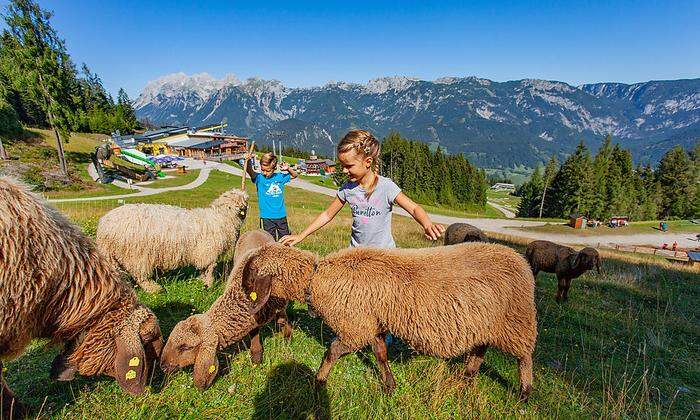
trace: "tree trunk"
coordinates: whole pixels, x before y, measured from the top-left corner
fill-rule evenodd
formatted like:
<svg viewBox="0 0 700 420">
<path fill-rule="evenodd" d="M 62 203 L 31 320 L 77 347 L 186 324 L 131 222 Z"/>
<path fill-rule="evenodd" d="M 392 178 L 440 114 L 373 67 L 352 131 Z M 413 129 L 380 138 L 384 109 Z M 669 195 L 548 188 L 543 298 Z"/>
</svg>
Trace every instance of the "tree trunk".
<svg viewBox="0 0 700 420">
<path fill-rule="evenodd" d="M 8 159 L 8 157 L 4 148 L 1 137 L 0 139 L 0 159 L 4 160 Z"/>
<path fill-rule="evenodd" d="M 545 180 L 542 197 L 539 212 L 539 217 L 541 220 L 543 211 L 543 206 L 544 204 L 548 181 L 548 176 Z"/>
<path fill-rule="evenodd" d="M 54 126 L 53 121 L 53 115 L 50 113 L 48 113 L 49 120 L 49 124 L 50 124 L 53 130 L 56 140 L 60 166 L 62 174 L 67 177 L 68 175 L 68 171 L 67 166 L 64 149 L 63 148 L 63 144 L 58 131 L 56 127 Z"/>
</svg>

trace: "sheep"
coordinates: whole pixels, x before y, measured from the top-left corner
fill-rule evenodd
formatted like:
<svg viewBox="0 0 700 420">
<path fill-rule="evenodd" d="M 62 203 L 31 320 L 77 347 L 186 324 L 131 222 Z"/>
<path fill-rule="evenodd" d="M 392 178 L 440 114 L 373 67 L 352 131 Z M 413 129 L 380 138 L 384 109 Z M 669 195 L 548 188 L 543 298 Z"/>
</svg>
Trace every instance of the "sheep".
<svg viewBox="0 0 700 420">
<path fill-rule="evenodd" d="M 449 225 L 445 232 L 444 245 L 451 245 L 466 242 L 488 242 L 487 236 L 478 228 L 472 225 L 465 223 L 456 223 Z"/>
<path fill-rule="evenodd" d="M 129 204 L 113 209 L 100 219 L 97 230 L 96 239 L 99 248 L 107 255 L 112 258 L 134 277 L 138 285 L 149 293 L 156 293 L 162 290 L 161 286 L 149 278 L 156 269 L 165 271 L 191 265 L 203 272 L 205 286 L 210 288 L 213 283 L 213 275 L 218 257 L 231 249 L 236 242 L 247 213 L 248 194 L 237 189 L 224 192 L 207 208 L 186 209 L 168 205 L 142 204 Z"/>
<path fill-rule="evenodd" d="M 551 273 L 556 273 L 558 281 L 558 287 L 556 295 L 556 301 L 564 301 L 568 300 L 568 292 L 571 284 L 571 280 L 578 277 L 595 266 L 600 274 L 600 257 L 597 251 L 593 248 L 587 247 L 578 252 L 571 248 L 551 242 L 542 240 L 538 240 L 529 243 L 526 249 L 525 256 L 531 267 L 533 275 L 535 278 L 540 271 Z"/>
<path fill-rule="evenodd" d="M 341 250 L 318 261 L 312 253 L 276 244 L 266 245 L 245 255 L 231 275 L 228 293 L 230 305 L 238 307 L 238 318 L 227 323 L 229 336 L 242 337 L 251 325 L 242 320 L 265 312 L 269 306 L 268 299 L 305 300 L 338 335 L 329 347 L 317 375 L 319 384 L 325 384 L 335 360 L 341 356 L 371 344 L 380 367 L 385 390 L 391 393 L 396 385 L 386 357 L 385 336 L 389 331 L 420 352 L 443 358 L 448 358 L 466 354 L 467 376 L 473 376 L 478 371 L 487 347 L 493 346 L 516 356 L 519 362 L 521 399 L 527 400 L 532 388 L 532 354 L 537 336 L 534 297 L 534 279 L 525 259 L 510 248 L 495 244 L 469 243 L 436 248 L 393 250 L 362 248 Z"/>
<path fill-rule="evenodd" d="M 116 379 L 121 387 L 130 394 L 139 394 L 143 392 L 152 361 L 161 353 L 163 343 L 158 321 L 150 310 L 138 303 L 135 292 L 106 257 L 99 252 L 93 241 L 47 203 L 29 192 L 27 188 L 8 178 L 0 178 L 0 291 L 0 359 L 6 360 L 18 357 L 33 339 L 46 338 L 56 345 L 63 344 L 63 351 L 53 360 L 50 377 L 55 380 L 72 380 L 76 373 L 87 375 L 106 374 Z M 26 408 L 16 399 L 2 379 L 2 415 L 7 417 L 24 415 Z"/>
<path fill-rule="evenodd" d="M 167 374 L 194 364 L 193 378 L 195 386 L 201 390 L 207 389 L 213 382 L 217 374 L 219 366 L 216 354 L 217 350 L 226 348 L 242 339 L 247 335 L 251 334 L 251 362 L 256 365 L 263 362 L 263 348 L 259 333 L 260 328 L 274 319 L 282 330 L 284 339 L 291 340 L 292 330 L 287 320 L 286 313 L 288 299 L 284 297 L 270 297 L 265 306 L 254 314 L 250 314 L 240 283 L 244 270 L 248 275 L 248 267 L 243 264 L 247 258 L 267 243 L 275 243 L 274 238 L 265 231 L 257 230 L 242 234 L 236 246 L 236 262 L 227 282 L 227 288 L 205 313 L 193 315 L 177 324 L 172 331 L 166 343 L 161 356 L 161 368 Z M 298 266 L 307 267 L 306 261 L 298 261 Z M 294 296 L 299 300 L 303 299 L 303 291 Z M 294 261 L 288 261 L 289 266 L 294 266 Z"/>
</svg>

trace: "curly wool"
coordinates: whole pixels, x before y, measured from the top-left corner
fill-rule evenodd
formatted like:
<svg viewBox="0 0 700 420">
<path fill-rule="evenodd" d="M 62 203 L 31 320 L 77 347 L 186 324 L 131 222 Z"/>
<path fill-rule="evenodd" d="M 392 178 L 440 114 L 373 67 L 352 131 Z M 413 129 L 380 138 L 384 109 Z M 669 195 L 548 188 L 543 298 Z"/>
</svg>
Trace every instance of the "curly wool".
<svg viewBox="0 0 700 420">
<path fill-rule="evenodd" d="M 69 358 L 83 375 L 112 374 L 114 363 L 114 346 L 115 327 L 139 308 L 134 291 L 99 252 L 92 241 L 55 209 L 17 183 L 6 178 L 0 178 L 0 289 L 4 290 L 0 295 L 0 357 L 9 359 L 19 356 L 33 338 L 47 338 L 56 343 L 75 341 L 78 346 Z"/>
<path fill-rule="evenodd" d="M 130 204 L 113 209 L 99 220 L 96 241 L 101 250 L 115 260 L 141 283 L 147 280 L 155 269 L 170 270 L 191 265 L 200 270 L 206 269 L 212 270 L 219 256 L 231 250 L 236 242 L 247 211 L 248 194 L 238 190 L 226 191 L 207 208 L 186 209 L 168 205 L 142 204 Z"/>
<path fill-rule="evenodd" d="M 466 242 L 488 242 L 487 236 L 478 228 L 472 225 L 465 223 L 453 223 L 446 229 L 444 239 L 444 245 L 451 245 Z"/>
</svg>

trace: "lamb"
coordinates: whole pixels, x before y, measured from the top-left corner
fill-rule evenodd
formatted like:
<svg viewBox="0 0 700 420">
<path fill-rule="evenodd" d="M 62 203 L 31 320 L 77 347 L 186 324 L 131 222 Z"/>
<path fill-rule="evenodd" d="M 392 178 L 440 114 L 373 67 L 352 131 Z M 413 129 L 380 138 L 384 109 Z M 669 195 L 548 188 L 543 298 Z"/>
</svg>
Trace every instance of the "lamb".
<svg viewBox="0 0 700 420">
<path fill-rule="evenodd" d="M 396 384 L 388 364 L 384 339 L 389 331 L 420 352 L 443 358 L 448 358 L 466 354 L 467 375 L 472 376 L 478 371 L 487 348 L 493 346 L 516 356 L 519 362 L 521 399 L 527 400 L 532 388 L 532 354 L 537 336 L 534 297 L 534 279 L 525 259 L 509 248 L 495 244 L 469 243 L 436 248 L 396 250 L 364 248 L 342 250 L 317 262 L 313 253 L 275 244 L 266 245 L 247 254 L 232 273 L 229 286 L 230 305 L 236 305 L 239 311 L 238 322 L 228 321 L 228 335 L 242 337 L 251 323 L 242 320 L 266 312 L 269 299 L 307 300 L 338 336 L 327 351 L 317 375 L 318 382 L 324 385 L 337 358 L 371 344 L 380 367 L 385 390 L 392 392 Z"/>
<path fill-rule="evenodd" d="M 165 271 L 191 265 L 203 272 L 205 286 L 210 288 L 213 283 L 215 266 L 219 256 L 229 251 L 235 244 L 247 213 L 248 194 L 239 190 L 231 190 L 223 193 L 207 208 L 186 209 L 168 205 L 142 204 L 129 204 L 113 209 L 99 220 L 96 239 L 99 248 L 118 263 L 136 279 L 137 284 L 149 293 L 156 293 L 162 290 L 161 286 L 149 278 L 156 269 Z"/>
<path fill-rule="evenodd" d="M 578 252 L 571 248 L 551 242 L 542 240 L 538 240 L 530 243 L 526 249 L 525 256 L 531 267 L 533 275 L 536 277 L 540 271 L 551 273 L 556 273 L 558 281 L 558 287 L 556 295 L 556 301 L 564 301 L 568 300 L 568 292 L 571 284 L 571 280 L 578 277 L 595 266 L 600 274 L 600 257 L 597 251 L 593 248 L 587 247 Z"/>
<path fill-rule="evenodd" d="M 56 210 L 29 192 L 26 188 L 7 178 L 0 178 L 0 290 L 0 359 L 17 358 L 34 338 L 49 338 L 53 344 L 64 344 L 63 352 L 54 359 L 51 368 L 51 378 L 55 380 L 72 380 L 75 374 L 88 375 L 105 374 L 114 377 L 125 391 L 131 394 L 139 394 L 143 392 L 151 365 L 161 352 L 163 343 L 158 321 L 151 311 L 139 303 L 132 287 L 122 279 L 120 274 L 98 250 L 93 242 Z M 2 379 L 2 417 L 23 416 L 27 409 L 14 396 Z"/>
<path fill-rule="evenodd" d="M 235 279 L 243 277 L 242 269 L 248 270 L 240 263 L 263 245 L 276 242 L 268 232 L 260 230 L 243 233 L 236 245 L 234 267 L 227 283 L 227 288 L 206 313 L 194 315 L 178 323 L 172 331 L 164 348 L 161 359 L 161 367 L 164 372 L 168 373 L 194 364 L 193 380 L 196 386 L 202 390 L 208 388 L 216 377 L 219 367 L 216 355 L 217 350 L 226 348 L 251 333 L 251 362 L 258 365 L 263 359 L 263 348 L 259 333 L 260 328 L 274 319 L 282 330 L 284 339 L 291 340 L 292 330 L 286 316 L 287 298 L 270 297 L 265 307 L 254 315 L 250 314 L 239 283 L 235 284 Z"/>
<path fill-rule="evenodd" d="M 465 223 L 456 223 L 449 225 L 445 232 L 444 245 L 451 245 L 466 242 L 488 242 L 487 236 L 478 228 L 472 225 Z"/>
</svg>

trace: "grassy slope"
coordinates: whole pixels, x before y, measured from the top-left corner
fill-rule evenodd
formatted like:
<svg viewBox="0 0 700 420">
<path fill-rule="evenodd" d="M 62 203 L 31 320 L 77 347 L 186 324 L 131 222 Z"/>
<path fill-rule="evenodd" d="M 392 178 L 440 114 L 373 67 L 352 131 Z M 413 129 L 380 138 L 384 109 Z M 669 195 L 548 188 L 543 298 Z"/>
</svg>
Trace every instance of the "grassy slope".
<svg viewBox="0 0 700 420">
<path fill-rule="evenodd" d="M 384 418 L 547 417 L 696 416 L 700 388 L 698 303 L 700 296 L 697 272 L 680 271 L 671 265 L 607 254 L 602 275 L 588 274 L 574 281 L 569 303 L 561 305 L 554 302 L 555 283 L 551 275 L 541 274 L 537 280 L 536 298 L 538 309 L 539 338 L 535 355 L 535 390 L 528 405 L 517 403 L 517 369 L 515 360 L 491 348 L 479 375 L 469 383 L 462 379 L 462 360 L 444 361 L 414 354 L 401 344 L 391 348 L 390 356 L 398 387 L 393 396 L 382 395 L 375 362 L 369 349 L 339 360 L 325 390 L 315 390 L 312 379 L 332 334 L 319 320 L 308 318 L 302 304 L 295 304 L 289 311 L 295 325 L 293 340 L 288 344 L 269 327 L 265 329 L 265 360 L 261 366 L 251 366 L 245 345 L 227 350 L 220 359 L 224 368 L 212 388 L 200 394 L 192 384 L 190 369 L 164 378 L 159 370 L 154 375 L 147 395 L 129 398 L 108 378 L 82 378 L 70 383 L 50 383 L 47 370 L 57 351 L 36 343 L 22 358 L 8 364 L 7 380 L 17 393 L 37 408 L 46 402 L 42 413 L 61 418 L 99 417 L 104 418 L 222 418 L 297 418 L 326 413 L 339 418 Z M 222 291 L 222 285 L 206 291 L 192 270 L 183 269 L 160 278 L 167 291 L 157 296 L 138 295 L 157 313 L 166 336 L 175 323 L 193 313 L 205 311 Z M 208 183 L 195 190 L 144 197 L 144 201 L 196 206 L 207 204 L 223 190 L 239 185 L 240 178 L 214 171 Z M 350 213 L 344 210 L 333 222 L 304 242 L 301 247 L 325 254 L 346 246 L 349 238 Z M 332 199 L 295 191 L 287 200 L 292 230 L 299 231 Z M 94 231 L 95 219 L 117 203 L 64 204 L 58 207 L 83 224 L 88 231 Z M 399 247 L 434 246 L 424 240 L 417 225 L 406 218 L 395 217 L 393 230 Z M 255 228 L 258 221 L 254 195 L 245 229 Z"/>
</svg>

